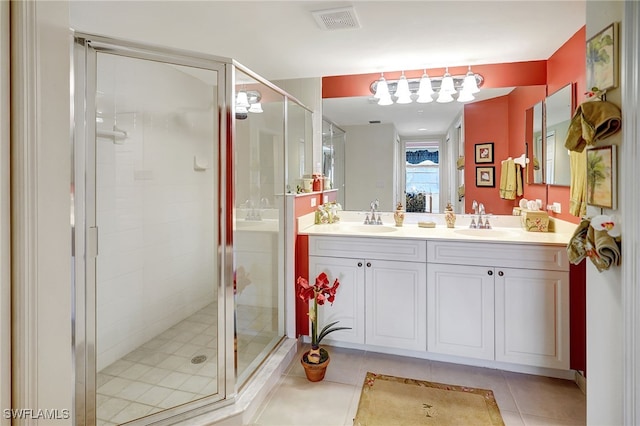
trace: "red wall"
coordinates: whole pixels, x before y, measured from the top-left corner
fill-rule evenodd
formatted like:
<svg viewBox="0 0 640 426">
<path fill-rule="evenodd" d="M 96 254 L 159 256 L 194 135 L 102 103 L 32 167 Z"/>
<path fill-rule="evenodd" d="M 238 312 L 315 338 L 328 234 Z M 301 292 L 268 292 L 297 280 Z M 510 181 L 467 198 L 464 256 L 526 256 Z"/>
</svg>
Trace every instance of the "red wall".
<svg viewBox="0 0 640 426">
<path fill-rule="evenodd" d="M 487 213 L 498 214 L 511 214 L 514 206 L 514 201 L 500 199 L 498 191 L 501 170 L 501 161 L 509 157 L 509 137 L 507 117 L 509 108 L 508 95 L 470 104 L 464 106 L 465 174 L 465 212 L 470 212 L 472 200 L 485 204 Z M 493 163 L 475 164 L 475 144 L 493 142 Z M 477 167 L 494 167 L 494 187 L 476 187 L 476 171 Z"/>
</svg>

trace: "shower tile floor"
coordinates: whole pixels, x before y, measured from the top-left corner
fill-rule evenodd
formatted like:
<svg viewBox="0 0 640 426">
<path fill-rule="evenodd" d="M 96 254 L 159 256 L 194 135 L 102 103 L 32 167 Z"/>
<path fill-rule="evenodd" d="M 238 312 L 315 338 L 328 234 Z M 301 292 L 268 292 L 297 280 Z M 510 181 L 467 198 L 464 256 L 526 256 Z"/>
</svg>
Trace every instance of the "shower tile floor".
<svg viewBox="0 0 640 426">
<path fill-rule="evenodd" d="M 97 373 L 97 393 L 96 402 L 98 425 L 116 425 L 217 393 L 217 307 L 212 303 L 144 344 Z M 277 313 L 272 309 L 238 305 L 237 310 L 238 376 L 242 373 L 273 340 L 277 334 Z M 205 354 L 207 360 L 198 364 L 192 363 L 192 357 Z"/>
</svg>

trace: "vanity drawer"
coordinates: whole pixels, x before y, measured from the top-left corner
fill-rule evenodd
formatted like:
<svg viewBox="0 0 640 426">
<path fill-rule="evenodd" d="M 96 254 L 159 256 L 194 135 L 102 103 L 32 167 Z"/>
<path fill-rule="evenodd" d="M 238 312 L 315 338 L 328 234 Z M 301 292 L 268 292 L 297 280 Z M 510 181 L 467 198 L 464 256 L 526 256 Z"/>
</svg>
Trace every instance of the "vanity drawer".
<svg viewBox="0 0 640 426">
<path fill-rule="evenodd" d="M 432 263 L 457 264 L 487 266 L 497 266 L 530 269 L 538 269 L 564 271 L 569 271 L 569 264 L 565 246 L 545 246 L 529 244 L 502 244 L 467 242 L 427 241 L 427 262 Z"/>
<path fill-rule="evenodd" d="M 309 255 L 319 256 L 359 258 L 386 260 L 395 260 L 413 262 L 426 262 L 426 241 L 422 240 L 415 240 L 384 238 L 335 237 L 325 236 L 309 236 Z"/>
</svg>

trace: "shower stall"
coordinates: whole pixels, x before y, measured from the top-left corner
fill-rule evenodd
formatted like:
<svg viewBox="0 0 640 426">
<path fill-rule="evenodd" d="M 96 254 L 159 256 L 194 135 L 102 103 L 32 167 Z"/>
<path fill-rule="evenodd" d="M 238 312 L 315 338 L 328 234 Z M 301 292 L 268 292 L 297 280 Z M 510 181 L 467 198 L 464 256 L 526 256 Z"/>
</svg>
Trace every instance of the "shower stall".
<svg viewBox="0 0 640 426">
<path fill-rule="evenodd" d="M 294 98 L 233 60 L 76 33 L 74 42 L 72 211 L 74 287 L 74 340 L 76 379 L 75 411 L 77 424 L 171 424 L 231 402 L 285 336 L 285 300 L 292 297 L 285 280 L 285 198 L 288 165 L 287 143 L 292 129 L 310 145 L 310 110 Z"/>
</svg>

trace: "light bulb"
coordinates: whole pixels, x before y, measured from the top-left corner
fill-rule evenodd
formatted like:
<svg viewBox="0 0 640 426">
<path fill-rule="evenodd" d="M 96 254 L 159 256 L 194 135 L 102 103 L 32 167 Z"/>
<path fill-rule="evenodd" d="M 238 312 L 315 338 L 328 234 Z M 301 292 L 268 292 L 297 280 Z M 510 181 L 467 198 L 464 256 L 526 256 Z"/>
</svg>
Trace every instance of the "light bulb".
<svg viewBox="0 0 640 426">
<path fill-rule="evenodd" d="M 236 102 L 236 106 L 247 108 L 251 107 L 250 106 L 248 99 L 247 93 L 245 91 L 241 91 L 237 93 Z"/>
<path fill-rule="evenodd" d="M 432 86 L 431 80 L 427 74 L 425 72 L 420 79 L 418 92 L 417 92 L 419 96 L 426 95 L 430 95 L 434 93 Z"/>
<path fill-rule="evenodd" d="M 397 89 L 395 95 L 398 98 L 396 102 L 399 104 L 407 104 L 412 102 L 411 95 L 409 88 L 408 81 L 405 76 L 403 72 L 401 77 L 397 84 Z"/>
<path fill-rule="evenodd" d="M 249 107 L 248 112 L 255 113 L 262 113 L 263 111 L 260 101 L 255 103 L 251 104 L 250 109 Z"/>
<path fill-rule="evenodd" d="M 463 90 L 469 92 L 470 94 L 474 94 L 479 92 L 480 91 L 477 85 L 477 81 L 476 80 L 475 75 L 471 70 L 469 65 L 469 67 L 468 71 L 466 74 L 463 83 Z"/>
<path fill-rule="evenodd" d="M 466 102 L 474 100 L 475 98 L 471 92 L 469 92 L 465 89 L 461 90 L 457 99 L 458 102 Z"/>
<path fill-rule="evenodd" d="M 441 82 L 441 86 L 439 92 L 439 93 L 454 94 L 456 91 L 454 87 L 454 83 L 453 79 L 451 75 L 448 71 L 448 66 Z"/>
<path fill-rule="evenodd" d="M 380 99 L 386 96 L 390 96 L 388 86 L 386 81 L 383 75 L 382 75 L 380 79 L 378 81 L 376 86 L 376 90 L 373 98 Z"/>
<path fill-rule="evenodd" d="M 378 105 L 386 106 L 389 105 L 393 104 L 393 102 L 389 93 L 387 93 L 387 94 L 379 98 Z"/>
<path fill-rule="evenodd" d="M 436 101 L 436 102 L 441 103 L 446 103 L 451 102 L 454 100 L 451 94 L 452 93 L 443 93 L 441 90 L 439 94 L 439 95 Z"/>
</svg>

